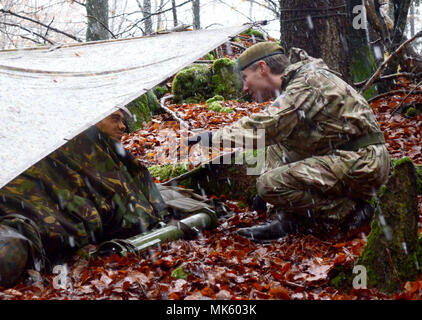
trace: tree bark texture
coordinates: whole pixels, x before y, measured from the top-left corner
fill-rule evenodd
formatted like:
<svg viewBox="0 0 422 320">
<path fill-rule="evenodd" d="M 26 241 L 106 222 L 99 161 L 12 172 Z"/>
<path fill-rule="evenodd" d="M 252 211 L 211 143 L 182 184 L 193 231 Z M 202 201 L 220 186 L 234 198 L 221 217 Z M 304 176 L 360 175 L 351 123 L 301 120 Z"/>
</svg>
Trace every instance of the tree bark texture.
<svg viewBox="0 0 422 320">
<path fill-rule="evenodd" d="M 371 230 L 366 244 L 356 264 L 366 266 L 368 287 L 376 287 L 389 293 L 399 290 L 402 283 L 416 279 L 420 271 L 421 255 L 421 249 L 418 237 L 418 215 L 417 192 L 417 180 L 415 167 L 410 159 L 405 158 L 398 161 L 395 166 L 394 171 L 381 194 L 375 215 L 371 225 Z"/>
<path fill-rule="evenodd" d="M 193 3 L 192 7 L 193 11 L 193 28 L 196 30 L 200 29 L 200 0 L 193 0 L 192 3 Z"/>
<path fill-rule="evenodd" d="M 172 0 L 172 7 L 173 23 L 173 24 L 175 28 L 178 24 L 177 14 L 176 1 L 174 0 Z"/>
<path fill-rule="evenodd" d="M 144 25 L 145 31 L 144 29 L 144 34 L 148 35 L 152 33 L 152 27 L 151 8 L 151 0 L 144 0 L 143 3 L 143 8 Z"/>
<path fill-rule="evenodd" d="M 288 50 L 292 47 L 298 47 L 304 49 L 310 55 L 317 58 L 322 58 L 328 65 L 332 69 L 341 73 L 346 81 L 351 82 L 349 66 L 349 46 L 347 42 L 348 12 L 344 0 L 317 0 L 312 2 L 304 0 L 280 0 L 280 20 L 281 42 L 284 47 Z"/>
<path fill-rule="evenodd" d="M 88 23 L 86 35 L 86 41 L 93 41 L 109 39 L 110 35 L 109 29 L 108 0 L 86 0 L 86 12 L 87 10 Z"/>
</svg>

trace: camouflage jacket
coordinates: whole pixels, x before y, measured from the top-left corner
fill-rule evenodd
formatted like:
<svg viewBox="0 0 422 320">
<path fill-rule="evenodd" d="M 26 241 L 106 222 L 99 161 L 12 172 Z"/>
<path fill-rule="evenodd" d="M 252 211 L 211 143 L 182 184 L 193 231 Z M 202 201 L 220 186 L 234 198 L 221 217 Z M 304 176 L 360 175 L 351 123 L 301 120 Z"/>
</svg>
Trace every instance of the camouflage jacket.
<svg viewBox="0 0 422 320">
<path fill-rule="evenodd" d="M 327 67 L 323 60 L 310 57 L 302 49 L 292 48 L 289 53 L 289 57 L 292 64 L 288 66 L 281 76 L 282 80 L 281 94 L 272 105 L 262 112 L 241 119 L 232 125 L 213 132 L 213 143 L 217 144 L 223 140 L 229 141 L 234 145 L 237 137 L 242 136 L 253 141 L 256 147 L 258 139 L 265 139 L 265 145 L 270 146 L 267 151 L 267 168 L 273 168 L 284 163 L 302 160 L 309 157 L 330 154 L 334 153 L 337 148 L 355 138 L 374 132 L 380 132 L 378 124 L 372 111 L 365 99 Z"/>
<path fill-rule="evenodd" d="M 57 150 L 31 167 L 0 190 L 0 223 L 11 226 L 23 234 L 32 244 L 38 252 L 44 250 L 43 256 L 50 257 L 60 256 L 67 249 L 78 248 L 89 243 L 96 243 L 110 238 L 127 237 L 149 230 L 158 223 L 167 212 L 166 206 L 158 190 L 147 169 L 139 164 L 120 144 L 93 126 L 73 139 Z"/>
</svg>

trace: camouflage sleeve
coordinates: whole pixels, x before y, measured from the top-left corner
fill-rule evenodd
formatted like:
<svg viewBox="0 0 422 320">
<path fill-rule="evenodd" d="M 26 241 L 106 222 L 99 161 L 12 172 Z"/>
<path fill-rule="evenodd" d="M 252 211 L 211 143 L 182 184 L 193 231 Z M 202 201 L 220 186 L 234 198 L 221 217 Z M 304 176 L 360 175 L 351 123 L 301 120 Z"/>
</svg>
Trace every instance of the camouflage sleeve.
<svg viewBox="0 0 422 320">
<path fill-rule="evenodd" d="M 221 129 L 217 131 L 213 134 L 213 143 L 217 144 L 221 141 L 229 141 L 233 147 L 237 138 L 238 140 L 241 136 L 250 141 L 253 140 L 253 145 L 257 146 L 258 140 L 265 141 L 265 146 L 276 144 L 281 142 L 287 138 L 301 119 L 307 117 L 308 111 L 314 103 L 319 94 L 300 77 L 295 79 L 275 101 L 275 102 L 262 113 L 257 113 L 241 119 L 232 125 Z"/>
</svg>

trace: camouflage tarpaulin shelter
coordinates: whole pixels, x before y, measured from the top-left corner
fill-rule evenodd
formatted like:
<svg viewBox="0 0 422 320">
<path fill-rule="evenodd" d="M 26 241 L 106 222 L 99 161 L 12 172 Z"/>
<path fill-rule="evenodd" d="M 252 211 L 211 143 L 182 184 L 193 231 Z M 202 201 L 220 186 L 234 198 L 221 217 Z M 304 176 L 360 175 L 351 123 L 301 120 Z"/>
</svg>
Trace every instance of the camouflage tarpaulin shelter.
<svg viewBox="0 0 422 320">
<path fill-rule="evenodd" d="M 0 188 L 38 161 L 46 156 L 89 127 L 110 114 L 120 107 L 124 106 L 181 69 L 246 29 L 251 25 L 244 25 L 226 28 L 174 33 L 138 38 L 65 45 L 58 47 L 0 51 Z"/>
</svg>

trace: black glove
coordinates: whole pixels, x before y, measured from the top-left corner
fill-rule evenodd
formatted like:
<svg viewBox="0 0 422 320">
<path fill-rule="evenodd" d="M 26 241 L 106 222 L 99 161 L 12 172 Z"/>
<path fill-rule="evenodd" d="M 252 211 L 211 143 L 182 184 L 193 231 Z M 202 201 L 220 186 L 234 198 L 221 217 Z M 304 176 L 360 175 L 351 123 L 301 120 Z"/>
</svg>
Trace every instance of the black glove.
<svg viewBox="0 0 422 320">
<path fill-rule="evenodd" d="M 208 131 L 206 131 L 199 134 L 188 138 L 188 140 L 184 142 L 189 146 L 199 143 L 204 146 L 211 146 L 212 144 L 212 132 Z"/>
<path fill-rule="evenodd" d="M 254 199 L 253 197 L 252 209 L 255 211 L 266 211 L 267 209 L 267 204 L 259 195 L 255 195 Z"/>
</svg>

